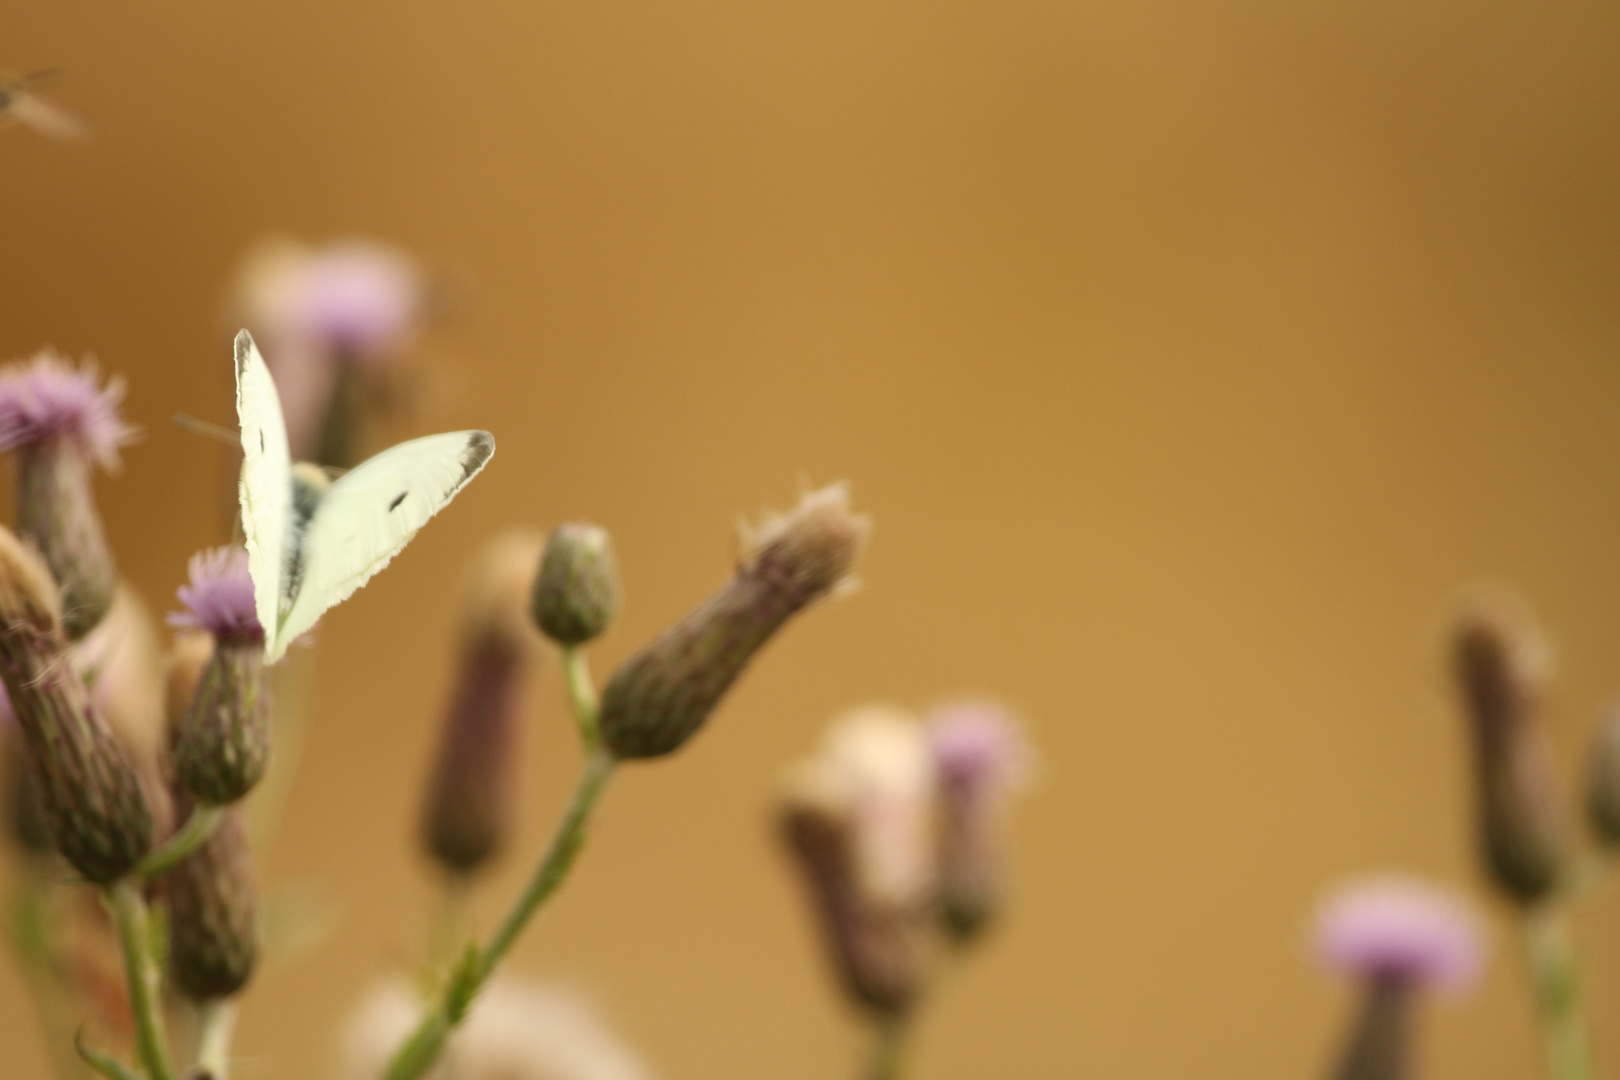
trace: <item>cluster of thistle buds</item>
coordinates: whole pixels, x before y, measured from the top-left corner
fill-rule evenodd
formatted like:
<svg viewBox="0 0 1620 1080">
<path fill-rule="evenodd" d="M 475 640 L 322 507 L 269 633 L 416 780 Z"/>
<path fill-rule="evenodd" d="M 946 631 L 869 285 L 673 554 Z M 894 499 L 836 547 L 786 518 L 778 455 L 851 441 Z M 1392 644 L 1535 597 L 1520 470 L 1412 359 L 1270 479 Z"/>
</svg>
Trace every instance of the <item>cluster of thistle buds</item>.
<svg viewBox="0 0 1620 1080">
<path fill-rule="evenodd" d="M 942 948 L 960 950 L 977 941 L 1001 911 L 1006 891 L 1006 808 L 1028 774 L 1029 754 L 1017 725 L 1005 708 L 990 703 L 963 703 L 940 708 L 921 720 L 903 709 L 870 705 L 837 718 L 828 730 L 819 751 L 788 772 L 778 810 L 779 832 L 798 869 L 835 971 L 848 997 L 884 1030 L 894 1030 L 919 1003 Z"/>
<path fill-rule="evenodd" d="M 143 678 L 156 687 L 162 662 L 138 605 L 129 600 L 128 625 L 116 625 L 117 575 L 92 492 L 92 468 L 117 465 L 117 450 L 133 433 L 119 418 L 120 383 L 103 384 L 92 365 L 77 368 L 48 353 L 0 372 L 0 447 L 13 452 L 19 473 L 16 531 L 0 528 L 0 670 L 14 731 L 11 806 L 15 830 L 44 859 L 61 858 L 82 881 L 105 887 L 124 931 L 137 931 L 145 918 L 140 896 L 150 891 L 166 908 L 169 982 L 184 995 L 198 1002 L 229 998 L 249 980 L 257 956 L 255 878 L 237 805 L 264 773 L 270 751 L 262 630 L 258 629 L 243 551 L 223 549 L 194 557 L 174 623 L 189 631 L 169 677 L 168 730 L 164 731 L 162 702 L 136 685 Z M 156 990 L 157 972 L 135 964 L 130 969 L 130 1003 Z M 108 718 L 139 711 L 141 719 L 121 731 Z"/>
</svg>

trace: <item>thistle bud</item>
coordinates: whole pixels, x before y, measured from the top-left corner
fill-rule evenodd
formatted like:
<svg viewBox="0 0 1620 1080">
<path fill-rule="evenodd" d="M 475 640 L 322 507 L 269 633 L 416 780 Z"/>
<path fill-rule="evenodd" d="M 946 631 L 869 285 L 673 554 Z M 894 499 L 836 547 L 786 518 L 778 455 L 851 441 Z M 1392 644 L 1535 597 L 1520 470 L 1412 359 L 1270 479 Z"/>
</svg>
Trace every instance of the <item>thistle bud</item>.
<svg viewBox="0 0 1620 1080">
<path fill-rule="evenodd" d="M 1474 601 L 1457 618 L 1453 639 L 1454 670 L 1474 737 L 1478 825 L 1486 865 L 1498 886 L 1519 901 L 1530 904 L 1555 888 L 1566 864 L 1567 837 L 1558 784 L 1541 715 L 1550 664 L 1547 647 L 1526 611 L 1500 597 Z"/>
<path fill-rule="evenodd" d="M 590 524 L 572 523 L 559 526 L 547 540 L 533 592 L 532 614 L 536 625 L 552 640 L 567 647 L 583 644 L 603 633 L 620 607 L 619 573 L 610 537 L 606 530 Z"/>
<path fill-rule="evenodd" d="M 847 582 L 870 528 L 869 518 L 851 512 L 846 486 L 839 484 L 806 495 L 794 511 L 768 520 L 744 539 L 744 549 L 736 575 L 728 585 L 638 653 L 626 660 L 611 676 L 601 701 L 600 730 L 606 747 L 620 759 L 657 757 L 677 750 L 700 727 L 761 646 L 792 616 Z"/>
<path fill-rule="evenodd" d="M 526 613 L 542 542 L 539 534 L 515 529 L 498 537 L 477 556 L 463 588 L 460 657 L 423 816 L 423 833 L 428 851 L 452 873 L 470 873 L 490 859 L 510 832 L 518 756 L 514 749 L 520 733 L 524 692 L 538 663 L 539 641 Z"/>
<path fill-rule="evenodd" d="M 61 619 L 57 589 L 48 568 L 11 533 L 0 528 L 0 674 L 10 699 L 41 810 L 56 847 L 87 880 L 106 884 L 124 875 L 150 849 L 154 822 L 131 761 L 92 702 L 74 665 Z"/>
<path fill-rule="evenodd" d="M 922 975 L 922 935 L 934 872 L 930 831 L 931 774 L 921 728 L 906 714 L 879 708 L 851 713 L 832 727 L 820 753 L 790 773 L 779 812 L 781 836 L 799 868 L 830 954 L 845 989 L 857 1003 L 882 1013 L 906 1012 L 919 992 Z"/>
<path fill-rule="evenodd" d="M 221 806 L 237 801 L 257 783 L 268 765 L 270 746 L 269 696 L 264 674 L 263 631 L 257 619 L 246 551 L 234 548 L 219 548 L 193 556 L 189 565 L 190 584 L 177 593 L 186 610 L 169 616 L 172 626 L 209 631 L 214 637 L 213 653 L 184 718 L 173 751 L 178 783 L 201 803 Z"/>
<path fill-rule="evenodd" d="M 939 909 L 948 933 L 961 944 L 977 936 L 1000 908 L 1005 887 L 1005 811 L 1009 795 L 1020 786 L 1027 768 L 1028 752 L 1012 719 L 997 706 L 964 704 L 941 709 L 928 718 L 929 744 L 940 798 L 939 849 Z"/>
<path fill-rule="evenodd" d="M 1383 878 L 1351 885 L 1334 894 L 1319 911 L 1315 936 L 1318 955 L 1325 967 L 1358 980 L 1364 988 L 1363 1006 L 1331 1076 L 1336 1080 L 1403 1080 L 1412 1074 L 1410 1024 L 1412 1001 L 1421 992 L 1433 989 L 1460 993 L 1476 980 L 1483 958 L 1482 936 L 1476 920 L 1459 900 L 1424 884 L 1400 878 Z"/>
<path fill-rule="evenodd" d="M 9 701 L 6 705 L 7 721 L 0 724 L 0 780 L 4 787 L 4 809 L 9 833 L 23 850 L 37 856 L 47 855 L 54 850 L 48 823 L 44 816 L 41 796 L 27 763 L 21 735 L 9 721 Z"/>
<path fill-rule="evenodd" d="M 176 986 L 188 997 L 197 1001 L 233 996 L 249 980 L 257 959 L 257 894 L 251 854 L 239 807 L 228 808 L 210 836 L 189 856 L 162 878 L 161 887 L 169 909 L 169 959 Z M 184 793 L 176 793 L 184 808 Z"/>
<path fill-rule="evenodd" d="M 103 387 L 92 363 L 77 370 L 53 353 L 43 352 L 26 364 L 10 365 L 0 377 L 0 450 L 15 451 L 18 464 L 17 531 L 40 550 L 62 592 L 62 624 L 71 640 L 81 638 L 101 620 L 112 604 L 118 578 L 90 486 L 90 466 L 117 467 L 119 446 L 134 435 L 117 414 L 124 387 L 116 378 Z"/>
</svg>

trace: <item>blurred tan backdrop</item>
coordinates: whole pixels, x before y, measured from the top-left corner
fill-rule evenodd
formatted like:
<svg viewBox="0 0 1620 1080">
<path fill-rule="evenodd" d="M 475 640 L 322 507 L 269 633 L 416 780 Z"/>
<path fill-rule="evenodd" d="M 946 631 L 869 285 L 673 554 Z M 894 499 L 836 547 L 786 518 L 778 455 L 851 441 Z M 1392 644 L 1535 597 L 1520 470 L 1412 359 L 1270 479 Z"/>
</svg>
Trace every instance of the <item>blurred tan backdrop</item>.
<svg viewBox="0 0 1620 1080">
<path fill-rule="evenodd" d="M 859 597 L 814 612 L 778 640 L 687 754 L 621 778 L 575 880 L 518 951 L 518 966 L 581 985 L 669 1079 L 850 1077 L 858 1034 L 837 1001 L 762 815 L 778 772 L 838 709 L 876 697 L 920 705 L 962 692 L 999 694 L 1022 711 L 1043 755 L 1039 788 L 1017 811 L 1017 910 L 927 1017 L 915 1079 L 1320 1076 L 1349 1000 L 1309 965 L 1303 928 L 1320 890 L 1358 870 L 1403 867 L 1475 889 L 1460 735 L 1439 675 L 1436 632 L 1447 595 L 1482 574 L 1522 584 L 1561 645 L 1558 739 L 1569 772 L 1620 672 L 1620 7 L 1432 1 L 1392 3 L 744 3 L 10 4 L 0 14 L 0 65 L 66 70 L 49 89 L 98 125 L 92 144 L 67 148 L 15 130 L 0 137 L 0 356 L 53 344 L 129 376 L 129 410 L 147 434 L 101 491 L 124 570 L 165 611 L 191 551 L 214 541 L 222 450 L 168 425 L 175 410 L 230 423 L 226 279 L 247 244 L 272 229 L 315 240 L 358 234 L 398 242 L 463 282 L 471 303 L 431 347 L 443 391 L 415 430 L 484 425 L 500 439 L 493 467 L 384 575 L 327 621 L 310 752 L 267 877 L 319 889 L 342 919 L 323 952 L 264 969 L 244 1003 L 243 1078 L 329 1076 L 337 1020 L 370 981 L 419 955 L 432 888 L 410 832 L 448 673 L 452 579 L 464 557 L 500 526 L 592 517 L 618 537 L 629 606 L 594 658 L 601 672 L 725 578 L 735 516 L 792 499 L 797 479 L 847 478 L 878 524 Z M 1484 993 L 1434 1010 L 1424 1044 L 1431 1077 L 1531 1077 L 1539 1064 L 1511 937 L 1502 923 Z M 525 834 L 479 902 L 486 921 L 516 886 L 571 777 L 576 754 L 552 667 L 530 732 Z M 1610 891 L 1581 920 L 1600 1053 L 1619 1070 L 1620 896 Z M 40 1076 L 44 1061 L 13 965 L 0 964 L 0 1050 L 6 1078 Z"/>
</svg>

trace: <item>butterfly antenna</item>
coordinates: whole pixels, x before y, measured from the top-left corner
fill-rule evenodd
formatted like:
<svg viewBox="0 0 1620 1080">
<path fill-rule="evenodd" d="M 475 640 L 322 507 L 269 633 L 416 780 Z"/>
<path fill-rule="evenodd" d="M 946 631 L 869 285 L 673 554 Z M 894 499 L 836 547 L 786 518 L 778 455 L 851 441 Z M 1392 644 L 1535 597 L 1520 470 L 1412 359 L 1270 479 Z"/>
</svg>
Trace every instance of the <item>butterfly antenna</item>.
<svg viewBox="0 0 1620 1080">
<path fill-rule="evenodd" d="M 240 445 L 237 433 L 225 427 L 181 413 L 175 413 L 172 418 L 173 423 L 181 429 L 190 433 L 212 438 L 240 449 Z"/>
</svg>

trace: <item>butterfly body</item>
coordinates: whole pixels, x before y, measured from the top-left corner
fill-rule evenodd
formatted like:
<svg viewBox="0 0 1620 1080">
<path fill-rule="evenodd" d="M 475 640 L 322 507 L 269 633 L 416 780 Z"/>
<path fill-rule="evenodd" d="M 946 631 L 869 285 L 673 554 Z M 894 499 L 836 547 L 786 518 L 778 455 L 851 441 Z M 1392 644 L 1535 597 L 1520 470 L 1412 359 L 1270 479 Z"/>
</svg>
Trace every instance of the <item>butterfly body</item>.
<svg viewBox="0 0 1620 1080">
<path fill-rule="evenodd" d="M 250 336 L 244 330 L 236 339 L 237 404 L 244 458 L 239 493 L 257 613 L 265 632 L 267 661 L 277 661 L 291 641 L 311 628 L 324 612 L 347 597 L 388 564 L 424 524 L 478 474 L 494 453 L 494 438 L 485 431 L 452 432 L 409 441 L 385 450 L 331 481 L 319 467 L 291 463 L 286 430 L 273 380 Z"/>
</svg>

